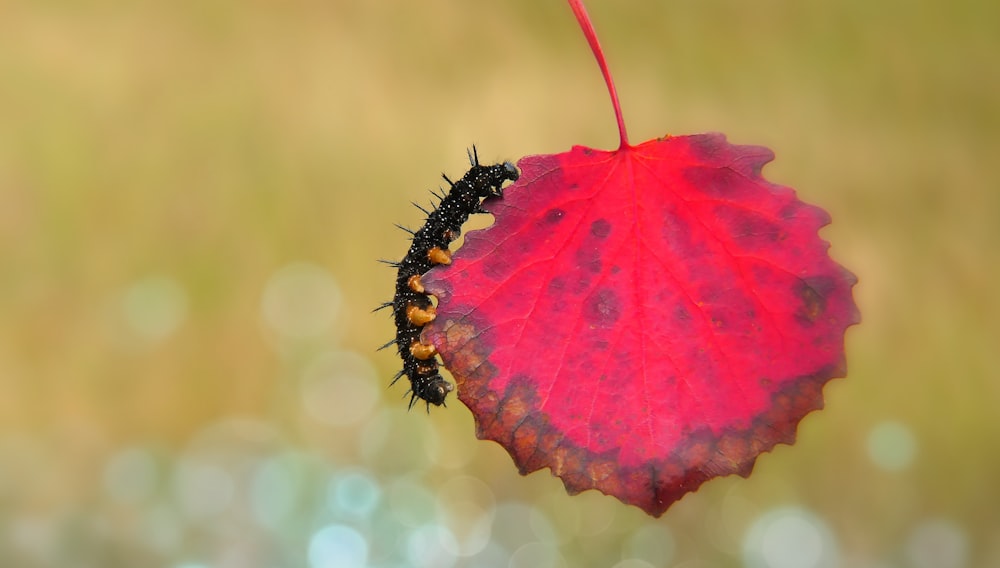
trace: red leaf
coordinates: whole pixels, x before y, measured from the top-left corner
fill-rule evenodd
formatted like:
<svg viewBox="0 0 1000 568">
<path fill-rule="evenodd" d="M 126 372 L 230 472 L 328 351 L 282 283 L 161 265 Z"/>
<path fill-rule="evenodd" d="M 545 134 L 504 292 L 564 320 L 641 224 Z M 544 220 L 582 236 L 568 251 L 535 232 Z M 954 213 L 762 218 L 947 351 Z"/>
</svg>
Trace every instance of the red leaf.
<svg viewBox="0 0 1000 568">
<path fill-rule="evenodd" d="M 596 488 L 659 517 L 673 502 L 714 476 L 750 473 L 757 456 L 779 443 L 792 443 L 800 418 L 823 405 L 821 387 L 831 378 L 845 375 L 843 336 L 846 328 L 859 320 L 850 290 L 857 279 L 827 256 L 828 245 L 816 232 L 830 221 L 825 211 L 798 201 L 791 189 L 768 183 L 759 172 L 774 156 L 767 148 L 729 145 L 721 134 L 661 138 L 633 147 L 626 144 L 611 153 L 576 146 L 568 153 L 520 159 L 521 176 L 501 200 L 488 200 L 485 206 L 497 219 L 489 229 L 470 233 L 450 264 L 432 269 L 422 282 L 440 300 L 436 320 L 425 328 L 424 341 L 434 344 L 457 381 L 459 398 L 474 412 L 479 438 L 495 440 L 509 451 L 523 474 L 549 466 L 572 493 Z"/>
</svg>

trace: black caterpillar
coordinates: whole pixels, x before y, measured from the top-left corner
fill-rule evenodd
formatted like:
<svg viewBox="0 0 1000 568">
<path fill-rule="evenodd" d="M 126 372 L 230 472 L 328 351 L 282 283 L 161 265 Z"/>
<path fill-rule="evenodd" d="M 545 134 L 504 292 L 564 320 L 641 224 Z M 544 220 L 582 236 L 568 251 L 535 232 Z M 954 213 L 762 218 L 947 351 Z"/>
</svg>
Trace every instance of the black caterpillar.
<svg viewBox="0 0 1000 568">
<path fill-rule="evenodd" d="M 486 166 L 481 166 L 474 146 L 469 156 L 472 167 L 460 180 L 453 182 L 446 176 L 442 176 L 450 187 L 447 195 L 437 195 L 441 203 L 430 212 L 413 203 L 427 215 L 425 225 L 415 232 L 398 225 L 396 226 L 411 234 L 411 246 L 402 261 L 381 261 L 398 269 L 393 301 L 381 304 L 375 311 L 391 307 L 396 325 L 396 337 L 381 347 L 383 349 L 395 344 L 404 366 L 393 378 L 392 385 L 405 375 L 411 382 L 409 409 L 420 399 L 425 400 L 429 411 L 430 404 L 443 405 L 447 394 L 455 388 L 439 374 L 435 347 L 420 342 L 421 327 L 436 318 L 436 309 L 421 282 L 421 276 L 436 264 L 451 264 L 451 254 L 447 246 L 461 234 L 461 227 L 471 214 L 485 212 L 480 205 L 485 197 L 502 197 L 502 183 L 518 180 L 519 172 L 511 162 Z"/>
</svg>

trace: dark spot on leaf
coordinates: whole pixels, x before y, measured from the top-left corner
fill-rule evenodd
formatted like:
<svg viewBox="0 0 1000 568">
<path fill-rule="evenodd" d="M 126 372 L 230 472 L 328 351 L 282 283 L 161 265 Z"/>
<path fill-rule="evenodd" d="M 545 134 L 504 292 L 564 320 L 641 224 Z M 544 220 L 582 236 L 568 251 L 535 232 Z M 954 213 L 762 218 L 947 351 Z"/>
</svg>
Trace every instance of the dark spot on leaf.
<svg viewBox="0 0 1000 568">
<path fill-rule="evenodd" d="M 584 307 L 584 313 L 587 320 L 592 326 L 607 328 L 613 327 L 620 317 L 621 313 L 621 308 L 618 296 L 611 288 L 603 288 L 598 290 L 588 298 Z"/>
<path fill-rule="evenodd" d="M 683 174 L 685 179 L 692 187 L 696 187 L 699 192 L 708 197 L 725 199 L 727 201 L 741 201 L 752 198 L 753 194 L 760 191 L 757 187 L 750 183 L 742 175 L 728 168 L 701 166 L 688 168 Z"/>
<path fill-rule="evenodd" d="M 557 276 L 552 278 L 549 282 L 547 286 L 550 293 L 560 293 L 564 290 L 565 286 L 565 280 L 562 276 Z"/>
<path fill-rule="evenodd" d="M 604 239 L 611 233 L 611 224 L 607 219 L 603 219 L 598 219 L 592 222 L 590 228 L 590 234 L 599 239 Z"/>
<path fill-rule="evenodd" d="M 688 321 L 691 319 L 691 315 L 687 308 L 681 305 L 677 305 L 674 310 L 674 318 L 678 321 Z"/>
<path fill-rule="evenodd" d="M 779 217 L 784 220 L 790 220 L 795 218 L 799 213 L 802 208 L 802 204 L 799 202 L 794 202 L 794 201 L 782 207 L 779 213 Z"/>
<path fill-rule="evenodd" d="M 720 154 L 723 149 L 728 149 L 726 142 L 725 136 L 717 133 L 708 133 L 688 137 L 690 148 L 693 155 L 700 160 L 711 162 Z"/>
<path fill-rule="evenodd" d="M 666 243 L 674 250 L 684 250 L 691 254 L 700 254 L 706 247 L 704 239 L 691 239 L 695 233 L 692 229 L 689 222 L 683 218 L 675 208 L 669 206 L 664 209 L 663 224 L 660 233 L 663 240 Z"/>
<path fill-rule="evenodd" d="M 766 147 L 753 145 L 740 145 L 731 147 L 734 154 L 729 164 L 730 167 L 744 175 L 757 178 L 761 176 L 762 169 L 768 163 L 774 160 L 774 155 L 772 151 Z"/>
<path fill-rule="evenodd" d="M 482 272 L 485 277 L 493 281 L 502 281 L 509 277 L 511 272 L 511 268 L 508 263 L 499 258 L 494 261 L 487 263 L 483 266 Z"/>
<path fill-rule="evenodd" d="M 723 287 L 730 283 L 725 283 L 712 281 L 708 281 L 702 283 L 696 290 L 694 294 L 694 298 L 704 303 L 709 304 L 715 303 L 726 297 L 726 288 Z"/>
<path fill-rule="evenodd" d="M 428 289 L 429 293 L 435 296 L 440 300 L 442 298 L 447 298 L 452 295 L 453 285 L 450 281 L 442 278 L 435 278 L 433 282 L 433 286 L 429 286 Z M 440 270 L 439 268 L 433 268 L 428 273 L 434 273 Z M 425 278 L 423 281 L 428 282 Z"/>
<path fill-rule="evenodd" d="M 796 287 L 796 295 L 803 301 L 796 313 L 796 319 L 807 326 L 815 323 L 826 310 L 826 296 L 835 285 L 832 279 L 825 277 L 814 277 L 801 280 Z"/>
<path fill-rule="evenodd" d="M 545 214 L 544 221 L 549 224 L 556 224 L 562 220 L 565 215 L 565 211 L 561 209 L 555 208 L 548 210 Z"/>
<path fill-rule="evenodd" d="M 783 229 L 760 214 L 742 211 L 738 212 L 729 212 L 731 232 L 734 239 L 754 242 L 760 246 L 765 243 L 773 243 L 784 239 L 788 236 Z"/>
</svg>

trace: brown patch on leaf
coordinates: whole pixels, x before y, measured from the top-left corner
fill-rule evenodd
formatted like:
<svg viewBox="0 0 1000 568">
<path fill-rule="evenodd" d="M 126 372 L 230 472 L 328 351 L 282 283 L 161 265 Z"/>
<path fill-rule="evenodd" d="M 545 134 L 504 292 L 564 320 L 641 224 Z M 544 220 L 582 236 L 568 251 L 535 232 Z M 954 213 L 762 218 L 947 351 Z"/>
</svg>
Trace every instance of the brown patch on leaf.
<svg viewBox="0 0 1000 568">
<path fill-rule="evenodd" d="M 451 370 L 458 386 L 460 399 L 472 409 L 468 399 L 479 401 L 484 408 L 495 409 L 499 404 L 497 394 L 485 388 L 490 379 L 496 375 L 496 367 L 487 359 L 492 350 L 475 340 L 480 336 L 474 325 L 451 320 L 444 322 L 443 331 L 443 344 L 448 345 L 449 351 L 442 354 L 446 367 Z"/>
<path fill-rule="evenodd" d="M 552 426 L 546 413 L 538 410 L 538 397 L 530 377 L 513 378 L 501 398 L 485 390 L 485 380 L 456 374 L 462 401 L 472 409 L 477 421 L 477 437 L 498 442 L 507 449 L 522 475 L 548 466 L 553 475 L 561 478 L 569 495 L 592 489 L 614 496 L 659 518 L 670 505 L 714 477 L 734 474 L 749 477 L 758 456 L 773 449 L 779 443 L 793 444 L 798 423 L 807 414 L 822 407 L 822 387 L 828 379 L 844 375 L 843 365 L 838 363 L 811 375 L 787 381 L 784 387 L 773 395 L 769 409 L 745 427 L 716 432 L 704 427 L 687 435 L 689 442 L 673 454 L 653 457 L 639 467 L 625 468 L 618 461 L 618 449 L 596 454 L 568 440 L 563 433 Z"/>
<path fill-rule="evenodd" d="M 810 323 L 815 322 L 821 316 L 825 309 L 825 300 L 816 289 L 804 284 L 799 286 L 797 291 L 799 297 L 802 301 L 802 306 L 799 315 L 804 319 Z"/>
</svg>

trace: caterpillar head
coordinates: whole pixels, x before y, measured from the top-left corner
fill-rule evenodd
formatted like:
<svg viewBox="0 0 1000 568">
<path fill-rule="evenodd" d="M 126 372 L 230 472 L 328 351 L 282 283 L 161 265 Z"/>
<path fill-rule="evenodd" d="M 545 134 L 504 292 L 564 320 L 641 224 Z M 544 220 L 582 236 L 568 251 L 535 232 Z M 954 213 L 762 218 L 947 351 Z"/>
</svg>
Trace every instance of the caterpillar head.
<svg viewBox="0 0 1000 568">
<path fill-rule="evenodd" d="M 411 408 L 418 398 L 424 400 L 428 403 L 428 410 L 430 403 L 439 406 L 444 404 L 447 394 L 454 390 L 454 385 L 444 379 L 439 375 L 435 375 L 425 384 L 413 392 L 410 403 Z"/>
<path fill-rule="evenodd" d="M 519 172 L 513 163 L 508 161 L 501 164 L 497 164 L 489 167 L 489 180 L 486 186 L 486 194 L 482 197 L 502 197 L 502 185 L 508 181 L 516 181 L 519 177 Z"/>
</svg>

